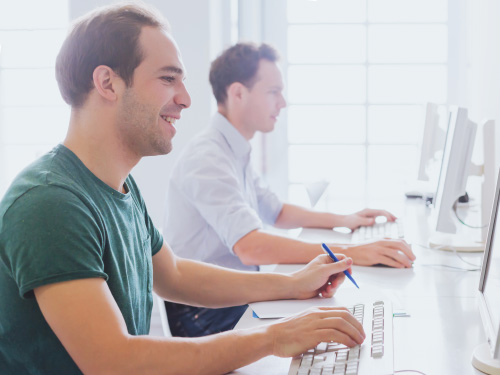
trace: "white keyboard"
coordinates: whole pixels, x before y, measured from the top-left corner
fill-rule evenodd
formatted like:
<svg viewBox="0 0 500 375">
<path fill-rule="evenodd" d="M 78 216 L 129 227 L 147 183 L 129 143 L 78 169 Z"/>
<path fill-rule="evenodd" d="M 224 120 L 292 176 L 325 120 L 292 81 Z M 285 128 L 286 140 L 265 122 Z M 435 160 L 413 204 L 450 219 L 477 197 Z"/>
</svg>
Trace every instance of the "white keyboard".
<svg viewBox="0 0 500 375">
<path fill-rule="evenodd" d="M 404 238 L 404 227 L 402 221 L 398 220 L 394 222 L 388 222 L 376 224 L 372 226 L 362 226 L 352 232 L 351 243 L 359 243 L 364 242 L 369 240 L 373 240 L 386 238 L 393 239 L 400 239 Z"/>
<path fill-rule="evenodd" d="M 393 365 L 392 305 L 389 301 L 375 301 L 367 303 L 354 305 L 350 310 L 359 322 L 363 324 L 366 335 L 365 343 L 351 348 L 335 342 L 321 343 L 316 347 L 293 359 L 289 371 L 289 375 L 324 375 L 328 374 L 339 375 L 392 375 L 394 370 Z"/>
</svg>

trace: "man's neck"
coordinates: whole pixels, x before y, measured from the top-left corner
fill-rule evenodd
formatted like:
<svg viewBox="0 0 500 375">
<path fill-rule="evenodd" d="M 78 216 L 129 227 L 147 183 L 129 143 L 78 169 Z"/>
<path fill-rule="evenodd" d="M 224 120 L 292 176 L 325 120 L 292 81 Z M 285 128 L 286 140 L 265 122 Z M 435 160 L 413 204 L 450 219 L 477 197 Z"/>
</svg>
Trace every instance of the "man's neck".
<svg viewBox="0 0 500 375">
<path fill-rule="evenodd" d="M 254 137 L 255 132 L 250 132 L 246 127 L 242 118 L 238 115 L 233 112 L 228 110 L 220 105 L 218 108 L 218 112 L 225 117 L 228 121 L 246 140 L 250 141 Z"/>
<path fill-rule="evenodd" d="M 113 118 L 92 113 L 91 114 L 72 111 L 68 132 L 63 144 L 74 153 L 91 172 L 110 187 L 120 192 L 125 193 L 124 183 L 132 168 L 140 161 L 140 157 L 132 154 L 120 141 L 113 122 Z"/>
</svg>

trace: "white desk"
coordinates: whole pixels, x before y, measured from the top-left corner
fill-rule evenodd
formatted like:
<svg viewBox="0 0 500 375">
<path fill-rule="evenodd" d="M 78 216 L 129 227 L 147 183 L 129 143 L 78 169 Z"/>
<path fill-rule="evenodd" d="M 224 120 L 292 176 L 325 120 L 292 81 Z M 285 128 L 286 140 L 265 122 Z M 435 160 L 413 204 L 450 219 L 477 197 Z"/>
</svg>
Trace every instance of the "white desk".
<svg viewBox="0 0 500 375">
<path fill-rule="evenodd" d="M 394 318 L 394 345 L 395 371 L 408 370 L 418 370 L 428 375 L 445 375 L 482 374 L 471 366 L 472 349 L 486 340 L 483 330 L 476 298 L 480 272 L 467 272 L 432 265 L 445 264 L 463 268 L 476 268 L 463 262 L 454 253 L 427 249 L 416 244 L 425 244 L 429 234 L 427 218 L 430 210 L 421 202 L 410 202 L 405 205 L 404 220 L 406 238 L 413 246 L 417 259 L 412 269 L 395 269 L 379 267 L 353 267 L 353 276 L 361 287 L 379 288 L 390 296 L 393 302 L 394 309 L 402 309 L 409 313 L 410 317 Z M 235 374 L 287 374 L 291 359 L 271 356 L 233 372 Z M 336 240 L 341 241 L 343 236 L 328 230 L 304 230 L 299 237 L 316 242 Z M 253 318 L 249 308 L 235 328 L 247 328 L 270 323 L 272 319 L 264 320 Z M 482 254 L 466 254 L 459 254 L 469 262 L 480 265 L 482 260 Z M 279 265 L 276 272 L 288 272 L 298 267 L 295 265 Z"/>
</svg>

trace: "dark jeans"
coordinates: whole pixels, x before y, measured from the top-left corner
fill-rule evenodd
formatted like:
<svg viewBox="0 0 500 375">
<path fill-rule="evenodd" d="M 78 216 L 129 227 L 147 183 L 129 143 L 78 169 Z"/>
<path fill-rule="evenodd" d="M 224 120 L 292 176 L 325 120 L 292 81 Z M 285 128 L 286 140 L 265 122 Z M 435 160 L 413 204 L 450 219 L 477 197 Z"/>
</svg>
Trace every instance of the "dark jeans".
<svg viewBox="0 0 500 375">
<path fill-rule="evenodd" d="M 215 309 L 195 307 L 166 301 L 165 304 L 170 329 L 173 336 L 188 337 L 198 337 L 222 332 L 233 329 L 236 324 L 247 308 L 247 305 L 224 308 Z"/>
</svg>

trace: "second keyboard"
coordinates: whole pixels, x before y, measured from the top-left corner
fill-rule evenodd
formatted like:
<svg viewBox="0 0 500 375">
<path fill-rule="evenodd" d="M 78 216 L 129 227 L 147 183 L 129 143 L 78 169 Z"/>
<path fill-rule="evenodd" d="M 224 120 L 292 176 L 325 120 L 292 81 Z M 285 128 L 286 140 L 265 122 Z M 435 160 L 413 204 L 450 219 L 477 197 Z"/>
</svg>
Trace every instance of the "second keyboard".
<svg viewBox="0 0 500 375">
<path fill-rule="evenodd" d="M 398 220 L 399 221 L 392 222 L 378 223 L 372 226 L 362 226 L 352 232 L 351 243 L 359 243 L 371 240 L 376 240 L 385 238 L 392 239 L 400 239 L 404 238 L 404 227 L 402 221 Z"/>
</svg>

